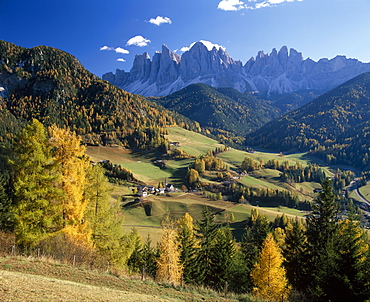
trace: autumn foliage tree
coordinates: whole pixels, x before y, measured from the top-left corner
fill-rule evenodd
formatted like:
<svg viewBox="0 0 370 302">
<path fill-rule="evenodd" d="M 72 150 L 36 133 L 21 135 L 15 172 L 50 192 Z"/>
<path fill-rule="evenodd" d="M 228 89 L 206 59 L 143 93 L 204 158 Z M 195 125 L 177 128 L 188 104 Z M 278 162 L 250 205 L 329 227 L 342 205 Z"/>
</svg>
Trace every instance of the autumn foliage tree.
<svg viewBox="0 0 370 302">
<path fill-rule="evenodd" d="M 281 301 L 283 296 L 288 297 L 290 290 L 286 276 L 285 268 L 282 265 L 284 259 L 279 248 L 276 243 L 271 233 L 269 233 L 264 241 L 262 250 L 259 256 L 258 262 L 255 265 L 251 273 L 252 280 L 255 286 L 254 290 L 256 294 L 270 301 Z"/>
<path fill-rule="evenodd" d="M 86 172 L 89 163 L 84 156 L 85 148 L 81 143 L 81 138 L 71 131 L 67 129 L 58 128 L 54 125 L 49 128 L 50 136 L 50 142 L 54 149 L 55 162 L 61 175 L 60 186 L 64 194 L 61 200 L 62 208 L 63 232 L 73 237 L 77 240 L 81 240 L 85 242 L 89 241 L 90 233 L 86 225 L 83 220 L 88 202 L 84 195 Z"/>
<path fill-rule="evenodd" d="M 180 253 L 179 244 L 177 240 L 177 231 L 175 223 L 171 222 L 167 216 L 162 223 L 162 236 L 159 245 L 159 252 L 160 254 L 157 260 L 157 265 L 156 280 L 172 284 L 178 284 L 181 280 L 183 272 L 183 267 L 180 261 Z"/>
</svg>

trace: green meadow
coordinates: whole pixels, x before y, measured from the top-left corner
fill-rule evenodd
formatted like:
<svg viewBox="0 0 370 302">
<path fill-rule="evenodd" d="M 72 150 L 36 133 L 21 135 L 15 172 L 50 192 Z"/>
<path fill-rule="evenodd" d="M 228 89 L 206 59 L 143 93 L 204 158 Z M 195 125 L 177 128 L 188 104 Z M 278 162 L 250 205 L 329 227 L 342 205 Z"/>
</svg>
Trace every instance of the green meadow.
<svg viewBox="0 0 370 302">
<path fill-rule="evenodd" d="M 123 204 L 124 218 L 124 229 L 129 231 L 134 227 L 144 239 L 149 233 L 154 243 L 159 240 L 161 233 L 160 227 L 161 221 L 165 215 L 169 215 L 173 219 L 180 219 L 185 213 L 189 213 L 195 221 L 201 219 L 204 207 L 208 207 L 215 215 L 215 221 L 219 223 L 230 222 L 232 230 L 237 234 L 242 234 L 244 227 L 243 222 L 249 218 L 252 208 L 257 208 L 260 213 L 266 215 L 271 222 L 278 216 L 282 215 L 283 213 L 292 218 L 299 217 L 305 215 L 298 210 L 285 207 L 271 208 L 254 207 L 248 204 L 238 204 L 221 200 L 214 201 L 210 200 L 199 193 L 174 193 L 165 195 L 152 195 L 145 198 L 140 202 L 127 202 Z M 228 221 L 232 214 L 234 215 L 235 221 Z"/>
<path fill-rule="evenodd" d="M 112 198 L 123 200 L 124 220 L 124 229 L 129 231 L 134 227 L 144 239 L 150 233 L 153 242 L 158 242 L 161 233 L 160 224 L 164 216 L 168 214 L 174 219 L 178 219 L 188 212 L 196 220 L 200 219 L 203 208 L 207 206 L 215 213 L 216 221 L 221 223 L 226 222 L 232 214 L 236 220 L 230 223 L 236 236 L 239 240 L 244 228 L 243 222 L 249 217 L 253 205 L 245 204 L 237 204 L 227 201 L 212 201 L 198 193 L 176 193 L 158 196 L 154 195 L 144 198 L 142 202 L 134 202 L 135 197 L 132 193 L 132 188 L 115 185 L 112 192 Z M 164 169 L 157 166 L 152 162 L 159 158 L 157 153 L 135 152 L 121 148 L 99 147 L 87 146 L 87 153 L 95 162 L 107 159 L 132 171 L 135 178 L 147 184 L 156 186 L 160 182 L 166 179 L 180 189 L 189 167 L 195 158 L 219 147 L 223 148 L 223 145 L 214 140 L 199 134 L 177 127 L 171 127 L 167 137 L 170 142 L 178 142 L 181 150 L 188 154 L 191 158 L 175 160 L 167 160 Z M 280 172 L 272 169 L 261 169 L 235 180 L 247 186 L 257 188 L 268 188 L 276 190 L 288 190 L 298 193 L 301 199 L 312 200 L 314 197 L 313 190 L 320 187 L 320 184 L 308 182 L 291 185 L 281 181 L 279 177 Z M 329 175 L 328 167 L 324 166 L 321 162 L 304 153 L 286 154 L 281 155 L 277 153 L 257 151 L 253 153 L 234 149 L 216 155 L 222 159 L 230 171 L 237 171 L 245 157 L 249 157 L 257 161 L 263 160 L 265 162 L 272 159 L 283 161 L 288 160 L 292 166 L 297 162 L 302 164 L 315 163 L 324 167 Z M 278 216 L 284 213 L 290 217 L 299 217 L 303 219 L 304 214 L 297 210 L 284 207 L 269 208 L 258 207 L 259 212 L 267 216 L 272 221 Z M 203 181 L 218 184 L 217 179 L 211 171 L 202 176 Z M 362 194 L 370 194 L 370 185 L 368 191 Z"/>
</svg>

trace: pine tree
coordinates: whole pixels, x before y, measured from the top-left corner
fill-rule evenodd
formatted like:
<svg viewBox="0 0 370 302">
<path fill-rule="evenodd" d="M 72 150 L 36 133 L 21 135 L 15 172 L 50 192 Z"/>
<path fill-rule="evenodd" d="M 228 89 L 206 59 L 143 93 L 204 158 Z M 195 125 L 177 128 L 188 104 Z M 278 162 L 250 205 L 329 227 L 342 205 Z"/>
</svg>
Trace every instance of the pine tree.
<svg viewBox="0 0 370 302">
<path fill-rule="evenodd" d="M 133 251 L 130 256 L 127 262 L 127 264 L 131 272 L 133 272 L 137 273 L 142 272 L 143 266 L 143 246 L 141 238 L 138 233 L 136 229 L 134 227 L 131 232 L 131 236 L 133 239 Z"/>
<path fill-rule="evenodd" d="M 284 264 L 287 271 L 287 277 L 290 283 L 296 289 L 302 291 L 304 290 L 307 284 L 307 268 L 303 264 L 305 263 L 305 259 L 309 258 L 309 255 L 307 255 L 307 238 L 305 234 L 306 230 L 300 220 L 296 219 L 289 223 L 286 227 L 285 247 L 283 249 L 283 255 L 285 259 Z"/>
<path fill-rule="evenodd" d="M 236 248 L 233 236 L 228 225 L 227 227 L 217 229 L 215 233 L 212 245 L 210 259 L 211 264 L 209 277 L 207 279 L 207 283 L 215 287 L 224 286 L 225 282 L 230 282 L 231 276 L 231 272 L 233 268 L 233 264 L 234 258 L 236 254 Z"/>
<path fill-rule="evenodd" d="M 283 297 L 288 297 L 290 290 L 286 277 L 286 272 L 282 264 L 284 260 L 282 256 L 279 248 L 273 238 L 272 234 L 269 232 L 264 242 L 258 261 L 255 265 L 251 273 L 252 280 L 255 286 L 254 290 L 256 294 L 270 301 L 281 301 Z"/>
<path fill-rule="evenodd" d="M 180 253 L 179 244 L 176 237 L 178 237 L 176 228 L 175 223 L 171 222 L 168 217 L 162 222 L 162 236 L 159 245 L 159 257 L 157 260 L 157 267 L 156 278 L 157 280 L 172 284 L 178 284 L 181 280 L 183 271 L 183 267 L 180 260 Z"/>
<path fill-rule="evenodd" d="M 193 222 L 193 218 L 187 213 L 177 221 L 178 229 L 178 242 L 179 240 L 181 250 L 180 259 L 183 266 L 183 279 L 185 283 L 192 283 L 195 277 L 196 267 L 196 256 L 199 248 L 199 244 L 196 238 L 195 234 L 195 230 Z"/>
<path fill-rule="evenodd" d="M 145 276 L 147 274 L 153 278 L 155 278 L 157 269 L 157 263 L 158 255 L 159 251 L 151 246 L 151 238 L 149 234 L 148 235 L 142 249 L 142 266 L 141 270 Z"/>
<path fill-rule="evenodd" d="M 309 256 L 305 260 L 304 266 L 308 273 L 308 283 L 306 286 L 308 295 L 312 295 L 312 299 L 330 299 L 331 292 L 339 285 L 340 274 L 339 269 L 338 262 L 340 258 L 338 251 L 338 237 L 339 206 L 335 199 L 332 189 L 331 181 L 327 179 L 322 184 L 322 190 L 318 195 L 313 206 L 313 212 L 307 219 L 307 252 Z"/>
<path fill-rule="evenodd" d="M 11 207 L 12 207 L 11 199 L 8 195 L 6 188 L 7 183 L 4 176 L 0 173 L 0 230 L 7 231 L 9 231 L 13 229 L 14 223 L 14 218 L 13 216 Z"/>
<path fill-rule="evenodd" d="M 205 282 L 206 284 L 208 278 L 211 274 L 212 270 L 212 259 L 211 257 L 213 241 L 215 236 L 215 233 L 219 226 L 214 222 L 214 215 L 210 211 L 208 207 L 205 207 L 202 213 L 202 219 L 197 222 L 197 237 L 199 241 L 200 247 L 196 260 L 197 264 L 197 268 L 196 277 L 194 281 L 200 284 Z"/>
<path fill-rule="evenodd" d="M 14 205 L 13 209 L 15 224 L 15 233 L 18 244 L 25 248 L 35 245 L 45 236 L 60 229 L 60 224 L 62 209 L 60 201 L 63 197 L 62 192 L 58 186 L 61 176 L 56 167 L 54 159 L 52 155 L 52 148 L 48 141 L 44 126 L 38 121 L 34 119 L 26 125 L 22 131 L 17 135 L 13 142 L 10 157 L 10 164 L 13 170 L 14 196 Z"/>
<path fill-rule="evenodd" d="M 88 160 L 84 157 L 85 147 L 81 143 L 81 139 L 69 130 L 53 126 L 49 128 L 51 138 L 51 143 L 54 148 L 55 159 L 61 172 L 60 186 L 64 193 L 64 199 L 62 200 L 63 208 L 63 212 L 62 216 L 63 220 L 63 232 L 72 237 L 77 241 L 88 242 L 90 235 L 83 220 L 88 202 L 84 194 L 86 178 L 86 171 L 88 168 Z"/>
</svg>

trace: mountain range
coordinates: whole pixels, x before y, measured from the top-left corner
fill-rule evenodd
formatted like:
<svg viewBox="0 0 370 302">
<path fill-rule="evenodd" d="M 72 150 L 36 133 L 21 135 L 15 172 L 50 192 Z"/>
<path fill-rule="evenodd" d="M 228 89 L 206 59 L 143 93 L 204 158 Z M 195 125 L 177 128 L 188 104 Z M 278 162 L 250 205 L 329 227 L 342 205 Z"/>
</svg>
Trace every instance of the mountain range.
<svg viewBox="0 0 370 302">
<path fill-rule="evenodd" d="M 285 94 L 305 90 L 313 90 L 322 93 L 327 91 L 362 73 L 370 71 L 370 63 L 363 63 L 355 59 L 350 59 L 343 56 L 337 56 L 332 59 L 323 58 L 316 62 L 310 58 L 304 59 L 301 53 L 293 49 L 288 50 L 285 45 L 278 51 L 274 48 L 270 54 L 260 51 L 256 57 L 249 60 L 243 65 L 241 61 L 236 61 L 221 47 L 209 49 L 202 42 L 198 42 L 180 56 L 168 49 L 166 45 L 162 45 L 162 51 L 155 53 L 152 60 L 147 52 L 141 55 L 136 55 L 132 68 L 129 72 L 117 69 L 115 75 L 111 72 L 104 74 L 102 78 L 129 92 L 146 96 L 166 96 L 193 83 L 204 83 L 213 87 L 231 87 L 241 92 L 258 92 L 265 96 Z"/>
<path fill-rule="evenodd" d="M 296 99 L 291 104 L 291 109 L 310 91 L 298 91 L 287 94 L 275 102 L 263 99 L 257 94 L 243 93 L 232 88 L 216 88 L 203 84 L 193 84 L 168 96 L 147 98 L 127 92 L 97 77 L 85 69 L 75 57 L 63 51 L 50 47 L 40 46 L 29 49 L 20 47 L 4 41 L 0 41 L 0 143 L 11 137 L 27 121 L 35 117 L 47 126 L 53 124 L 70 129 L 81 135 L 87 144 L 121 145 L 133 149 L 149 150 L 167 145 L 164 136 L 166 131 L 163 127 L 177 125 L 213 136 L 224 142 L 242 146 L 245 142 L 250 146 L 259 146 L 277 151 L 308 151 L 330 163 L 341 163 L 352 165 L 362 170 L 370 168 L 369 154 L 370 150 L 370 72 L 361 74 L 323 94 L 309 103 L 277 118 L 282 113 L 276 105 L 288 102 L 283 98 Z M 357 66 L 368 66 L 357 61 L 352 61 Z M 223 49 L 213 49 L 214 52 L 224 53 Z"/>
</svg>

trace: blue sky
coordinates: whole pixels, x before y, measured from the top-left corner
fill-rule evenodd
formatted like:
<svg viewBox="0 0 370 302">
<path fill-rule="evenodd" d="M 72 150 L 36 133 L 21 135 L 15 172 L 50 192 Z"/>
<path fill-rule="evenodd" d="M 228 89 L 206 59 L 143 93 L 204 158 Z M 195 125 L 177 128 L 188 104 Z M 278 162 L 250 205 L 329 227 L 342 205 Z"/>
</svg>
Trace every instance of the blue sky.
<svg viewBox="0 0 370 302">
<path fill-rule="evenodd" d="M 58 0 L 0 0 L 0 39 L 25 47 L 44 45 L 55 47 L 68 52 L 77 57 L 88 70 L 99 76 L 106 72 L 113 71 L 117 68 L 130 71 L 135 55 L 148 52 L 151 57 L 164 43 L 173 51 L 179 53 L 194 42 L 204 40 L 223 46 L 232 57 L 245 63 L 250 57 L 255 56 L 260 49 L 269 54 L 273 48 L 279 49 L 284 45 L 302 52 L 304 58 L 310 57 L 315 60 L 325 57 L 331 58 L 337 55 L 344 55 L 370 63 L 370 0 L 206 0 Z"/>
</svg>

